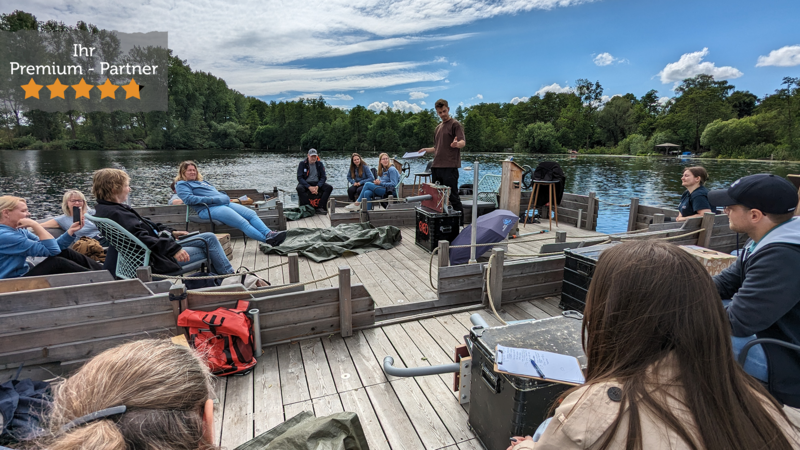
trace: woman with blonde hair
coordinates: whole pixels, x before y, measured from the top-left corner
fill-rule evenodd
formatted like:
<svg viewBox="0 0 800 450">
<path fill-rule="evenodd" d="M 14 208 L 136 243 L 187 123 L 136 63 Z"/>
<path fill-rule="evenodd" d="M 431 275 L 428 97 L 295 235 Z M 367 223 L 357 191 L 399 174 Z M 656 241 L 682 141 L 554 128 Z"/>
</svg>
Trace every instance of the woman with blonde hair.
<svg viewBox="0 0 800 450">
<path fill-rule="evenodd" d="M 107 243 L 100 233 L 96 226 L 90 221 L 83 218 L 86 213 L 91 215 L 95 214 L 94 209 L 89 209 L 86 198 L 82 192 L 78 190 L 67 190 L 64 194 L 62 200 L 62 211 L 65 213 L 41 223 L 44 228 L 60 228 L 65 232 L 73 225 L 73 216 L 72 207 L 80 207 L 80 216 L 85 225 L 75 233 L 76 238 L 87 237 L 96 240 L 103 246 L 107 246 Z"/>
<path fill-rule="evenodd" d="M 212 377 L 206 365 L 196 353 L 188 347 L 177 345 L 166 339 L 147 339 L 127 343 L 105 351 L 94 357 L 72 376 L 56 387 L 51 411 L 46 418 L 49 433 L 37 443 L 40 447 L 50 450 L 82 449 L 87 450 L 165 449 L 182 450 L 214 449 Z"/>
<path fill-rule="evenodd" d="M 365 183 L 362 191 L 355 203 L 349 205 L 344 209 L 351 210 L 359 209 L 361 200 L 365 198 L 369 201 L 374 198 L 382 198 L 386 195 L 395 194 L 395 186 L 399 183 L 400 175 L 396 168 L 392 165 L 389 157 L 387 153 L 381 153 L 379 156 L 379 163 L 377 171 L 378 176 L 374 181 Z M 372 209 L 371 203 L 367 204 L 368 211 Z"/>
<path fill-rule="evenodd" d="M 363 189 L 365 183 L 374 181 L 374 177 L 370 168 L 366 164 L 358 153 L 353 153 L 351 156 L 351 162 L 347 177 L 347 181 L 351 184 L 348 188 L 348 195 L 350 202 L 355 201 Z"/>
<path fill-rule="evenodd" d="M 567 392 L 537 442 L 518 436 L 509 449 L 566 450 L 574 449 L 679 450 L 747 450 L 756 449 L 787 450 L 800 447 L 798 428 L 789 421 L 781 406 L 757 380 L 746 374 L 733 357 L 730 325 L 713 281 L 699 262 L 678 246 L 660 241 L 647 240 L 622 243 L 605 250 L 600 256 L 587 294 L 582 334 L 587 361 L 586 384 Z"/>
<path fill-rule="evenodd" d="M 219 191 L 203 179 L 202 175 L 199 171 L 196 163 L 192 161 L 184 161 L 180 164 L 178 174 L 175 178 L 177 194 L 184 203 L 191 206 L 207 205 L 209 208 L 201 207 L 195 208 L 200 218 L 206 220 L 213 219 L 242 231 L 249 237 L 258 241 L 274 246 L 280 245 L 286 237 L 286 232 L 271 231 L 263 222 L 253 210 L 237 203 L 232 203 L 230 198 L 225 194 Z"/>
<path fill-rule="evenodd" d="M 57 240 L 40 224 L 30 218 L 26 201 L 22 198 L 11 196 L 1 196 L 0 201 L 0 279 L 19 277 L 79 272 L 103 269 L 101 265 L 85 256 L 68 248 L 75 240 L 75 233 L 84 226 L 83 220 L 73 223 Z M 46 259 L 33 267 L 26 261 L 28 257 L 46 257 Z"/>
</svg>

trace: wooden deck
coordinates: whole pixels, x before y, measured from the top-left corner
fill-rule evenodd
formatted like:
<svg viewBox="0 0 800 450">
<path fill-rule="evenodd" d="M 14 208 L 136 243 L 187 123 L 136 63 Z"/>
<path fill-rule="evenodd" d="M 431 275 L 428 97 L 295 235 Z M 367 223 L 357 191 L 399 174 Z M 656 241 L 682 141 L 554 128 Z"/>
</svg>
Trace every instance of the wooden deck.
<svg viewBox="0 0 800 450">
<path fill-rule="evenodd" d="M 437 299 L 437 292 L 431 287 L 429 270 L 435 282 L 439 259 L 434 257 L 431 264 L 431 254 L 415 244 L 415 229 L 402 226 L 402 242 L 390 250 L 375 251 L 360 255 L 352 255 L 317 264 L 301 256 L 299 260 L 300 283 L 338 273 L 338 266 L 345 265 L 351 267 L 353 284 L 362 283 L 379 307 Z M 543 244 L 555 242 L 555 231 L 566 231 L 568 241 L 582 240 L 570 236 L 604 236 L 604 234 L 586 230 L 563 224 L 556 226 L 554 221 L 553 231 L 510 241 L 508 255 L 536 255 Z M 235 269 L 242 265 L 254 271 L 286 262 L 288 258 L 275 255 L 265 255 L 258 248 L 259 243 L 251 240 L 234 239 L 232 263 Z M 326 228 L 331 225 L 328 216 L 317 215 L 312 217 L 288 223 L 288 228 Z M 274 285 L 289 283 L 288 267 L 284 266 L 260 274 Z M 520 226 L 520 233 L 530 233 L 549 229 L 543 220 L 543 224 L 528 224 L 524 229 Z M 305 289 L 314 289 L 339 285 L 336 278 L 309 285 Z"/>
<path fill-rule="evenodd" d="M 334 335 L 266 348 L 254 371 L 246 376 L 216 379 L 215 438 L 223 448 L 232 449 L 305 410 L 321 416 L 343 411 L 357 412 L 363 426 L 371 449 L 432 449 L 477 450 L 483 448 L 468 427 L 468 405 L 460 406 L 456 393 L 452 391 L 453 374 L 410 378 L 398 378 L 386 375 L 381 368 L 384 356 L 393 356 L 396 367 L 413 367 L 451 363 L 455 347 L 463 343 L 463 337 L 469 333 L 469 315 L 478 311 L 491 326 L 500 324 L 498 320 L 485 310 L 479 309 L 420 320 L 381 326 L 357 332 L 349 338 Z M 557 297 L 507 305 L 498 313 L 506 320 L 538 319 L 560 314 Z"/>
</svg>

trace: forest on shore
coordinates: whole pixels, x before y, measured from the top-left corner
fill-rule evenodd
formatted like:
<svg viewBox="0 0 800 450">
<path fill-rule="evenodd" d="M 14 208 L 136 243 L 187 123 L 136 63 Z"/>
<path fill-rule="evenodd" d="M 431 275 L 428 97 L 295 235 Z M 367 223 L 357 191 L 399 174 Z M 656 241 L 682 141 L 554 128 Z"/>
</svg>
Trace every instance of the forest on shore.
<svg viewBox="0 0 800 450">
<path fill-rule="evenodd" d="M 266 151 L 304 150 L 313 147 L 323 151 L 401 153 L 433 145 L 433 132 L 439 120 L 433 108 L 412 113 L 390 109 L 375 111 L 360 105 L 345 111 L 327 104 L 323 98 L 268 102 L 230 89 L 225 81 L 209 73 L 192 70 L 188 63 L 170 51 L 168 77 L 169 106 L 167 112 L 48 112 L 24 109 L 17 100 L 20 87 L 0 78 L 0 149 L 84 150 L 89 149 L 200 149 L 204 148 L 255 149 Z M 572 150 L 580 153 L 645 155 L 653 153 L 657 144 L 670 143 L 680 145 L 682 150 L 710 157 L 764 159 L 800 160 L 800 77 L 786 77 L 776 81 L 775 93 L 761 97 L 708 75 L 698 75 L 681 82 L 667 101 L 653 89 L 638 98 L 632 93 L 607 98 L 599 81 L 577 80 L 572 92 L 549 92 L 514 103 L 484 103 L 451 109 L 451 114 L 464 125 L 467 144 L 465 152 L 501 152 L 562 153 Z M 40 21 L 28 12 L 18 11 L 0 16 L 0 31 L 37 30 L 44 33 L 78 29 L 100 37 L 101 29 L 81 21 L 73 27 L 54 21 Z"/>
</svg>

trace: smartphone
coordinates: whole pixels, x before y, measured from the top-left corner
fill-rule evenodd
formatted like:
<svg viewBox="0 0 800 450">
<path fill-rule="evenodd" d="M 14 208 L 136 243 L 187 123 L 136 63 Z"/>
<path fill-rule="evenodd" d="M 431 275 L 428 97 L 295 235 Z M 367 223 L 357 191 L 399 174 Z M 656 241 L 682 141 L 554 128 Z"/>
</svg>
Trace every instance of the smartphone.
<svg viewBox="0 0 800 450">
<path fill-rule="evenodd" d="M 73 223 L 76 223 L 81 221 L 81 208 L 77 206 L 73 206 L 72 209 Z"/>
<path fill-rule="evenodd" d="M 193 236 L 197 235 L 201 232 L 199 231 L 194 231 L 184 235 L 183 235 L 177 238 L 177 240 L 180 240 Z"/>
</svg>

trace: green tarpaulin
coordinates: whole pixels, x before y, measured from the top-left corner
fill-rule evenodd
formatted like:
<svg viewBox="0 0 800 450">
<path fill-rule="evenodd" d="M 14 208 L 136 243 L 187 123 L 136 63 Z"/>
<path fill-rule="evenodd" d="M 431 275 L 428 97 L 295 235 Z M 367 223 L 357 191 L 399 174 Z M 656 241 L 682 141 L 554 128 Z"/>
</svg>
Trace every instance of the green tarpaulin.
<svg viewBox="0 0 800 450">
<path fill-rule="evenodd" d="M 393 226 L 386 226 L 374 228 L 368 223 L 361 223 L 357 224 L 342 224 L 335 227 L 323 229 L 298 228 L 288 230 L 286 239 L 280 246 L 274 247 L 264 243 L 260 243 L 260 250 L 266 254 L 275 253 L 282 255 L 286 255 L 290 253 L 297 253 L 316 262 L 321 262 L 338 257 L 348 252 L 359 254 L 378 249 L 390 249 L 400 242 L 402 238 L 400 229 Z"/>
<path fill-rule="evenodd" d="M 310 205 L 305 205 L 297 207 L 284 209 L 284 215 L 288 221 L 295 221 L 304 218 L 314 216 L 316 213 L 314 208 Z"/>
<path fill-rule="evenodd" d="M 326 417 L 314 418 L 313 412 L 305 411 L 270 430 L 239 446 L 234 450 L 369 450 L 368 444 L 357 414 L 352 412 L 337 413 Z"/>
</svg>

